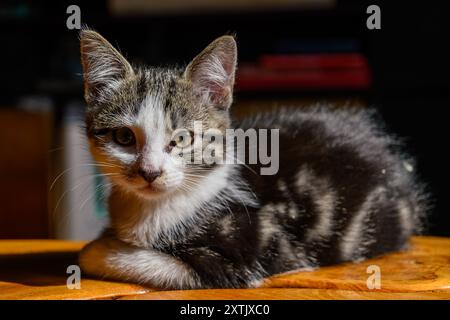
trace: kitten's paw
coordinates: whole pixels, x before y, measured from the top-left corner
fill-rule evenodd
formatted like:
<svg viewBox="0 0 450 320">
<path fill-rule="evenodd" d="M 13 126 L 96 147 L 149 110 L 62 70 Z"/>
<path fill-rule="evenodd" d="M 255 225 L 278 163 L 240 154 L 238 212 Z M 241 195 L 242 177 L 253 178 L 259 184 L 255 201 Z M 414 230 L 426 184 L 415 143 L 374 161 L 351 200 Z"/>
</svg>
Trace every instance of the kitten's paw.
<svg viewBox="0 0 450 320">
<path fill-rule="evenodd" d="M 258 288 L 262 287 L 264 283 L 264 279 L 258 279 L 254 280 L 248 283 L 248 288 Z"/>
<path fill-rule="evenodd" d="M 105 274 L 106 268 L 106 263 L 108 255 L 111 251 L 111 246 L 108 242 L 103 239 L 93 241 L 86 245 L 81 251 L 79 255 L 79 264 L 83 272 L 87 274 L 102 277 L 108 276 Z"/>
</svg>

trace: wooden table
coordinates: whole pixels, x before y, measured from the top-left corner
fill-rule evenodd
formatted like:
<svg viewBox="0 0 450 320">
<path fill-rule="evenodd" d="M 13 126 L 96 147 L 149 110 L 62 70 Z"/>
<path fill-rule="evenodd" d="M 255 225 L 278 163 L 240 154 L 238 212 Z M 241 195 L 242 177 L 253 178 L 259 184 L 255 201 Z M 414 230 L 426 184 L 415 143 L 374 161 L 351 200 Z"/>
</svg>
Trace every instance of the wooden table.
<svg viewBox="0 0 450 320">
<path fill-rule="evenodd" d="M 67 276 L 66 270 L 69 265 L 76 264 L 78 251 L 85 243 L 54 240 L 0 240 L 0 299 L 181 299 L 284 299 L 450 299 L 450 238 L 416 237 L 411 240 L 411 249 L 405 252 L 392 254 L 358 263 L 354 263 L 322 268 L 314 271 L 277 275 L 266 280 L 261 289 L 161 291 L 132 284 L 81 278 L 81 289 L 68 289 L 66 285 Z M 369 289 L 367 285 L 368 274 L 367 269 L 370 265 L 380 267 L 380 289 Z"/>
</svg>

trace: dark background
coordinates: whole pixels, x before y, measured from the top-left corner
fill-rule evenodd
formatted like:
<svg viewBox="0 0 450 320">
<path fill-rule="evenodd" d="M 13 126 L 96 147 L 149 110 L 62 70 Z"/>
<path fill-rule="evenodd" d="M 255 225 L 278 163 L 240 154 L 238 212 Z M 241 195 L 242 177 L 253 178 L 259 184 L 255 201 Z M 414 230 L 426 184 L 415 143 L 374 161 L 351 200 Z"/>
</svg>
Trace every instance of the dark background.
<svg viewBox="0 0 450 320">
<path fill-rule="evenodd" d="M 428 234 L 450 236 L 450 211 L 446 196 L 448 188 L 448 163 L 446 133 L 448 126 L 446 110 L 449 106 L 450 80 L 450 50 L 447 44 L 450 39 L 449 15 L 442 3 L 401 1 L 338 1 L 335 8 L 324 10 L 285 10 L 230 12 L 178 13 L 117 17 L 109 15 L 106 1 L 31 1 L 2 2 L 0 13 L 0 59 L 1 63 L 0 90 L 0 107 L 13 108 L 24 95 L 51 95 L 55 105 L 53 124 L 56 128 L 67 101 L 82 98 L 81 69 L 79 62 L 77 31 L 66 29 L 66 7 L 71 4 L 80 5 L 82 22 L 100 32 L 114 44 L 119 46 L 133 62 L 142 62 L 152 65 L 186 63 L 213 39 L 225 33 L 236 33 L 239 47 L 239 58 L 241 62 L 252 61 L 262 52 L 270 53 L 278 41 L 292 37 L 317 38 L 356 38 L 369 61 L 373 76 L 373 85 L 369 90 L 353 91 L 334 91 L 268 92 L 264 93 L 236 92 L 236 100 L 267 96 L 273 99 L 286 96 L 297 96 L 310 98 L 335 96 L 362 99 L 379 109 L 390 130 L 405 138 L 409 152 L 417 157 L 420 177 L 428 186 L 434 205 L 429 221 Z M 381 30 L 367 30 L 366 25 L 366 9 L 368 4 L 378 4 L 381 9 Z M 26 3 L 32 10 L 24 9 L 23 18 L 11 18 L 7 10 L 22 10 L 16 3 Z M 14 147 L 4 144 L 1 149 Z"/>
</svg>

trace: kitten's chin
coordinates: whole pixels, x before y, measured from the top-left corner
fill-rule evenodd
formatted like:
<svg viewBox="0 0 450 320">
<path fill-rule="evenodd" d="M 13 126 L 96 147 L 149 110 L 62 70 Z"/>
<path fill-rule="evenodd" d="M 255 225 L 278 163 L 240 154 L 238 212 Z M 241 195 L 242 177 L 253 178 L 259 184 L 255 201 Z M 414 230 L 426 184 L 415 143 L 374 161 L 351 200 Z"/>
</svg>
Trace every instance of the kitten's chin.
<svg viewBox="0 0 450 320">
<path fill-rule="evenodd" d="M 143 187 L 138 188 L 136 191 L 138 194 L 147 198 L 156 198 L 161 196 L 169 192 L 169 190 L 155 186 L 151 184 L 150 184 Z"/>
<path fill-rule="evenodd" d="M 117 186 L 128 193 L 131 193 L 139 197 L 147 199 L 155 199 L 163 197 L 171 194 L 178 190 L 182 183 L 173 183 L 169 185 L 162 181 L 162 182 L 157 180 L 152 183 L 143 183 L 142 179 L 136 180 L 124 180 L 120 179 L 115 181 Z"/>
<path fill-rule="evenodd" d="M 115 184 L 118 188 L 120 190 L 129 194 L 132 194 L 141 198 L 150 199 L 155 199 L 161 197 L 171 192 L 165 188 L 158 187 L 154 185 L 146 184 L 148 185 L 138 185 L 131 183 L 127 183 L 122 181 Z"/>
<path fill-rule="evenodd" d="M 169 195 L 179 188 L 176 187 L 178 186 L 170 186 L 172 187 L 158 185 L 157 183 L 152 183 L 154 184 L 150 184 L 136 188 L 135 187 L 135 192 L 140 196 L 149 199 L 154 199 Z"/>
</svg>

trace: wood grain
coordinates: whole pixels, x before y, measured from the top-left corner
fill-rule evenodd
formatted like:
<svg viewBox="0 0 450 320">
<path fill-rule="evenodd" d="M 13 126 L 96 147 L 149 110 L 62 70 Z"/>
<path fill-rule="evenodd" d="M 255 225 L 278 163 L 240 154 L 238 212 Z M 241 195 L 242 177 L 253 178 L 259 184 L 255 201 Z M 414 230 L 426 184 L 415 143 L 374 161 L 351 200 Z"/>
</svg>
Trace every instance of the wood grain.
<svg viewBox="0 0 450 320">
<path fill-rule="evenodd" d="M 404 252 L 393 253 L 377 258 L 364 261 L 360 263 L 352 263 L 326 267 L 310 272 L 300 272 L 292 274 L 283 274 L 272 277 L 265 281 L 263 287 L 278 287 L 285 288 L 289 287 L 302 288 L 335 289 L 369 291 L 367 284 L 367 279 L 369 275 L 366 268 L 371 265 L 379 266 L 381 273 L 381 288 L 377 291 L 388 292 L 450 291 L 450 239 L 446 238 L 424 237 L 416 237 L 411 240 L 410 249 Z"/>
<path fill-rule="evenodd" d="M 123 300 L 450 300 L 450 292 L 418 292 L 396 293 L 376 292 L 360 291 L 321 289 L 268 288 L 263 289 L 226 289 L 204 290 L 157 291 L 150 292 L 138 295 L 131 295 L 119 299 Z"/>
<path fill-rule="evenodd" d="M 52 299 L 108 299 L 130 295 L 142 294 L 150 290 L 139 285 L 116 282 L 81 278 L 81 289 L 68 289 L 66 282 L 69 275 L 66 271 L 69 265 L 76 265 L 78 252 L 86 242 L 80 241 L 76 242 L 56 240 L 0 240 L 0 300 L 7 299 L 47 300 Z"/>
<path fill-rule="evenodd" d="M 32 286 L 24 284 L 10 283 L 6 283 L 0 282 L 0 300 L 74 300 L 103 299 L 114 299 L 118 297 L 123 297 L 129 295 L 139 295 L 148 292 L 149 290 L 137 285 L 97 280 L 82 280 L 81 289 L 75 289 L 69 290 L 65 284 L 65 278 L 50 278 L 46 280 L 51 280 L 56 281 L 50 285 Z"/>
<path fill-rule="evenodd" d="M 27 254 L 42 253 L 40 254 L 55 252 L 79 252 L 82 247 L 88 242 L 84 241 L 70 241 L 58 240 L 41 239 L 37 240 L 0 240 L 0 255 L 14 255 Z"/>
<path fill-rule="evenodd" d="M 396 253 L 362 262 L 322 268 L 316 271 L 291 273 L 273 276 L 265 281 L 262 288 L 254 289 L 238 289 L 167 291 L 160 291 L 133 284 L 82 278 L 80 290 L 71 290 L 66 287 L 67 274 L 66 273 L 67 266 L 77 263 L 77 254 L 85 242 L 73 242 L 53 240 L 0 240 L 0 299 L 153 299 L 224 299 L 228 300 L 241 299 L 284 299 L 446 299 L 450 299 L 450 238 L 416 237 L 412 239 L 410 249 L 404 252 Z M 366 284 L 367 278 L 366 268 L 370 265 L 379 265 L 381 272 L 381 289 L 369 290 Z"/>
</svg>

